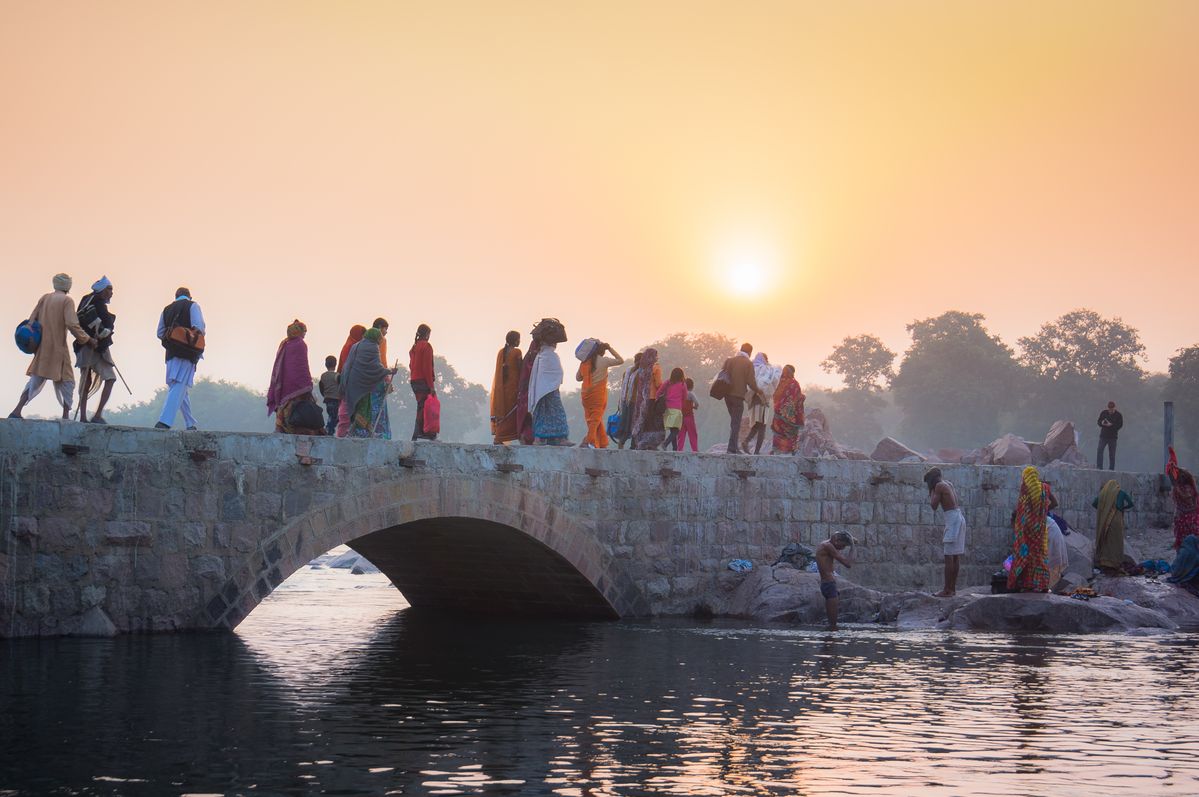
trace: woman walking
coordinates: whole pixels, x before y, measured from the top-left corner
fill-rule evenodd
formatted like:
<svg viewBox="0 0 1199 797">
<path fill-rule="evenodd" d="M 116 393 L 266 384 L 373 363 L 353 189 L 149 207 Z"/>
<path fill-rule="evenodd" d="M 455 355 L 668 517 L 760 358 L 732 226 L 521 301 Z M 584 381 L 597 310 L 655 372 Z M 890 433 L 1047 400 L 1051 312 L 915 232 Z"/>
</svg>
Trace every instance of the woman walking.
<svg viewBox="0 0 1199 797">
<path fill-rule="evenodd" d="M 663 425 L 662 412 L 658 411 L 656 399 L 662 384 L 662 374 L 658 359 L 658 351 L 653 348 L 647 348 L 642 354 L 641 364 L 635 386 L 632 428 L 634 447 L 638 449 L 659 449 L 665 436 Z"/>
<path fill-rule="evenodd" d="M 1125 530 L 1124 519 L 1124 511 L 1133 508 L 1134 503 L 1129 495 L 1121 489 L 1117 480 L 1109 480 L 1103 487 L 1098 497 L 1091 503 L 1098 511 L 1094 555 L 1094 565 L 1109 574 L 1123 574 Z"/>
<path fill-rule="evenodd" d="M 607 382 L 610 368 L 624 364 L 623 358 L 606 343 L 590 338 L 583 341 L 575 352 L 581 362 L 576 374 L 576 381 L 582 382 L 581 397 L 588 432 L 580 446 L 589 448 L 607 448 L 609 443 L 604 416 L 608 399 Z M 604 356 L 604 351 L 611 353 L 611 357 Z"/>
<path fill-rule="evenodd" d="M 431 329 L 428 325 L 422 323 L 417 328 L 413 345 L 409 353 L 410 384 L 417 403 L 412 440 L 424 439 L 435 440 L 437 435 L 433 433 L 426 433 L 424 426 L 424 409 L 427 398 L 433 391 L 435 385 L 434 362 L 433 350 L 429 341 Z"/>
<path fill-rule="evenodd" d="M 804 426 L 804 406 L 805 398 L 800 385 L 794 376 L 795 372 L 794 366 L 789 364 L 784 367 L 778 384 L 774 391 L 773 404 L 774 416 L 771 426 L 772 436 L 772 454 L 795 454 L 798 437 Z"/>
<path fill-rule="evenodd" d="M 307 401 L 319 416 L 320 410 L 312 396 L 313 381 L 308 360 L 308 349 L 305 341 L 306 325 L 297 319 L 287 327 L 285 339 L 278 346 L 266 398 L 268 416 L 273 413 L 276 417 L 275 432 L 292 434 L 321 435 L 325 433 L 323 425 L 309 425 L 314 418 L 311 412 L 305 413 L 306 407 L 299 406 Z M 306 413 L 310 418 L 303 418 Z"/>
<path fill-rule="evenodd" d="M 657 396 L 664 403 L 663 424 L 667 436 L 662 448 L 677 451 L 681 448 L 679 435 L 683 424 L 683 409 L 688 400 L 688 393 L 685 374 L 681 368 L 675 367 L 671 372 L 669 380 L 660 387 Z"/>
<path fill-rule="evenodd" d="M 1024 469 L 1013 526 L 1012 565 L 1007 578 L 1007 588 L 1009 592 L 1046 592 L 1050 589 L 1048 561 L 1048 532 L 1046 523 L 1049 507 L 1047 491 L 1035 467 L 1029 466 Z"/>
<path fill-rule="evenodd" d="M 353 346 L 363 339 L 366 327 L 360 324 L 355 324 L 350 328 L 347 338 L 340 352 L 337 363 L 337 373 L 340 380 L 348 360 L 349 353 Z M 337 423 L 335 431 L 336 437 L 343 438 L 347 436 L 350 425 L 351 408 L 347 406 L 347 402 L 343 399 L 339 402 Z"/>
<path fill-rule="evenodd" d="M 347 437 L 368 438 L 376 437 L 391 440 L 391 434 L 386 396 L 391 391 L 391 378 L 396 370 L 384 368 L 380 360 L 379 343 L 383 336 L 378 328 L 372 328 L 365 331 L 363 339 L 353 345 L 347 355 L 345 367 L 341 376 L 342 406 L 349 407 Z"/>
<path fill-rule="evenodd" d="M 518 419 L 516 410 L 519 392 L 520 375 L 522 363 L 522 353 L 520 349 L 520 332 L 510 331 L 506 337 L 504 347 L 497 352 L 491 395 L 490 412 L 491 425 L 494 443 L 502 445 L 518 438 Z"/>
<path fill-rule="evenodd" d="M 528 406 L 532 416 L 532 427 L 536 445 L 569 445 L 569 432 L 565 409 L 560 396 L 560 390 L 563 380 L 562 364 L 556 349 L 556 343 L 545 341 L 538 351 L 530 376 L 528 399 Z"/>
<path fill-rule="evenodd" d="M 640 369 L 642 353 L 638 352 L 634 357 L 632 367 L 627 370 L 622 380 L 619 404 L 619 417 L 620 421 L 618 431 L 614 438 L 621 449 L 632 438 L 632 427 L 635 390 Z M 631 447 L 635 448 L 635 444 Z"/>
</svg>

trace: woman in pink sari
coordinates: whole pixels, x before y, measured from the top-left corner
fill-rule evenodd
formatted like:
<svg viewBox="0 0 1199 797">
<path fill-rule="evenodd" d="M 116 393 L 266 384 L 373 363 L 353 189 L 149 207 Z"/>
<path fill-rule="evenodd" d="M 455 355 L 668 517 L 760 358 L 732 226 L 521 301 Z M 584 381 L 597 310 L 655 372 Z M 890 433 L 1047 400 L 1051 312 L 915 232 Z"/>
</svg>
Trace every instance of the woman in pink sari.
<svg viewBox="0 0 1199 797">
<path fill-rule="evenodd" d="M 278 346 L 267 395 L 267 414 L 276 414 L 276 432 L 294 434 L 321 435 L 325 433 L 323 424 L 309 425 L 320 413 L 312 393 L 313 381 L 308 361 L 308 350 L 305 341 L 306 325 L 296 319 L 287 329 L 287 336 Z M 307 412 L 306 403 L 311 404 L 316 413 Z"/>
</svg>

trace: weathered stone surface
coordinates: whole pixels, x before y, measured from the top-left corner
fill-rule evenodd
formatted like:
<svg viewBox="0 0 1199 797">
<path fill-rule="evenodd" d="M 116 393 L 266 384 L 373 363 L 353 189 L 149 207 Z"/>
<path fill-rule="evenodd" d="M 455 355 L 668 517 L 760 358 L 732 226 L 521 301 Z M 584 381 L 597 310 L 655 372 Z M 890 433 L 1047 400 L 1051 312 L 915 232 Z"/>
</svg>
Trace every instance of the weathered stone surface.
<svg viewBox="0 0 1199 797">
<path fill-rule="evenodd" d="M 986 447 L 984 456 L 989 464 L 1009 466 L 1025 466 L 1032 463 L 1032 454 L 1026 443 L 1016 435 L 1007 434 L 994 441 Z"/>
<path fill-rule="evenodd" d="M 900 462 L 905 460 L 924 461 L 924 456 L 900 442 L 890 437 L 884 437 L 876 446 L 870 456 L 873 461 L 894 462 Z"/>
<path fill-rule="evenodd" d="M 93 606 L 83 614 L 73 634 L 77 636 L 100 637 L 114 637 L 117 633 L 116 626 L 100 606 Z"/>
<path fill-rule="evenodd" d="M 1140 606 L 1159 612 L 1178 625 L 1192 629 L 1199 628 L 1199 598 L 1179 587 L 1166 581 L 1153 580 L 1142 577 L 1119 577 L 1097 576 L 1092 583 L 1092 588 L 1102 596 L 1109 596 L 1122 601 L 1130 600 Z"/>
<path fill-rule="evenodd" d="M 1174 629 L 1176 624 L 1160 612 L 1114 598 L 1096 598 L 1086 601 L 1050 594 L 1015 594 L 984 595 L 968 601 L 951 612 L 947 619 L 948 627 L 959 630 L 1043 633 L 1081 633 L 1119 631 L 1137 628 L 1153 628 Z"/>
<path fill-rule="evenodd" d="M 316 556 L 345 543 L 365 553 L 417 604 L 455 603 L 473 611 L 580 609 L 585 616 L 726 613 L 746 578 L 725 570 L 730 558 L 751 559 L 759 580 L 789 540 L 812 546 L 840 527 L 859 538 L 852 578 L 866 589 L 929 590 L 941 586 L 940 518 L 929 509 L 921 478 L 925 465 L 848 460 L 815 407 L 808 420 L 814 457 L 709 457 L 687 454 L 319 439 L 308 442 L 322 465 L 298 465 L 294 438 L 284 435 L 206 433 L 200 436 L 91 425 L 0 420 L 0 448 L 8 458 L 13 489 L 0 492 L 0 518 L 10 543 L 0 560 L 6 590 L 0 591 L 0 633 L 70 633 L 89 609 L 99 606 L 120 632 L 233 626 L 282 580 Z M 1019 486 L 1019 468 L 946 465 L 945 476 L 957 486 L 970 525 L 959 584 L 984 584 L 1009 551 L 1008 516 Z M 1138 507 L 1127 514 L 1129 551 L 1153 551 L 1169 543 L 1172 508 L 1155 475 L 1118 474 Z M 1094 526 L 1091 502 L 1107 473 L 1045 468 L 1067 521 L 1083 530 Z M 821 619 L 824 605 L 813 584 L 772 584 L 770 593 L 742 612 Z M 12 518 L 36 518 L 37 535 L 13 533 Z M 87 446 L 67 470 L 61 467 L 63 444 Z M 219 452 L 202 463 L 189 458 L 185 445 Z M 846 585 L 846 617 L 866 617 L 866 608 L 855 610 Z M 497 472 L 497 461 L 521 466 L 521 471 Z M 421 462 L 414 467 L 399 466 L 401 455 Z M 861 600 L 872 609 L 869 590 Z"/>
<path fill-rule="evenodd" d="M 1052 424 L 1043 442 L 1044 457 L 1046 462 L 1062 459 L 1068 450 L 1076 445 L 1077 432 L 1072 421 L 1060 420 Z"/>
<path fill-rule="evenodd" d="M 825 600 L 821 594 L 819 575 L 785 566 L 761 568 L 748 575 L 733 595 L 728 610 L 731 615 L 756 620 L 794 622 L 807 624 L 824 622 L 826 618 Z M 859 586 L 842 578 L 838 578 L 839 622 L 872 622 L 877 614 L 881 601 L 880 593 Z"/>
</svg>

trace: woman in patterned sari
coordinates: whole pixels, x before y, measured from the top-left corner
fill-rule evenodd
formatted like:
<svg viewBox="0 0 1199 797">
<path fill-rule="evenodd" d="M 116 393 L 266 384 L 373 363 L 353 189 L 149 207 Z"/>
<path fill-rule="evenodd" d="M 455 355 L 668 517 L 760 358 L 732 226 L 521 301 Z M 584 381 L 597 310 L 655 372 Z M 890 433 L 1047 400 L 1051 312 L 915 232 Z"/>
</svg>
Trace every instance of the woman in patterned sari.
<svg viewBox="0 0 1199 797">
<path fill-rule="evenodd" d="M 776 454 L 794 454 L 797 446 L 798 436 L 804 425 L 804 406 L 805 398 L 800 385 L 794 377 L 795 370 L 793 365 L 786 365 L 783 369 L 780 379 L 773 395 L 772 452 Z"/>
<path fill-rule="evenodd" d="M 396 369 L 386 369 L 380 360 L 379 342 L 382 336 L 377 328 L 367 329 L 362 340 L 352 346 L 349 352 L 341 383 L 343 401 L 350 407 L 348 437 L 365 438 L 376 437 L 391 440 L 391 435 L 386 398 L 391 389 L 391 379 Z"/>
<path fill-rule="evenodd" d="M 633 402 L 633 439 L 637 450 L 658 449 L 662 444 L 666 436 L 661 413 L 658 409 L 656 398 L 663 381 L 661 367 L 658 362 L 658 351 L 653 348 L 647 348 L 642 354 L 641 364 L 636 381 Z"/>
<path fill-rule="evenodd" d="M 276 419 L 275 432 L 294 434 L 319 435 L 324 434 L 324 427 L 297 426 L 293 421 L 293 411 L 301 401 L 316 404 L 312 394 L 313 381 L 308 360 L 308 349 L 305 341 L 306 325 L 297 319 L 287 327 L 286 337 L 278 347 L 267 394 L 267 404 L 268 416 L 274 412 Z"/>
<path fill-rule="evenodd" d="M 1014 533 L 1011 569 L 1008 574 L 1007 587 L 1009 592 L 1049 592 L 1049 586 L 1048 548 L 1049 538 L 1046 521 L 1049 507 L 1047 491 L 1034 466 L 1024 468 L 1013 528 Z"/>
</svg>

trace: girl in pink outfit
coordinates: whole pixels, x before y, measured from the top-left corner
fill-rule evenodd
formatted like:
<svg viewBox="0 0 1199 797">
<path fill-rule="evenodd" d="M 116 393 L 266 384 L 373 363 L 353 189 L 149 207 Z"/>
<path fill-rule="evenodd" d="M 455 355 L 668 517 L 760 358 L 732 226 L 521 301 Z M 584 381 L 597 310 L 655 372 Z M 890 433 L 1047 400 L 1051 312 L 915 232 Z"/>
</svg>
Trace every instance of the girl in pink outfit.
<svg viewBox="0 0 1199 797">
<path fill-rule="evenodd" d="M 671 372 L 670 379 L 659 388 L 658 398 L 665 398 L 665 409 L 663 417 L 663 422 L 668 435 L 662 447 L 678 451 L 680 447 L 679 433 L 683 423 L 683 408 L 687 400 L 688 393 L 683 370 L 676 367 Z"/>
<path fill-rule="evenodd" d="M 682 423 L 677 450 L 685 450 L 687 441 L 689 438 L 692 451 L 697 453 L 697 430 L 694 413 L 699 406 L 694 394 L 694 384 L 692 378 L 686 378 L 685 383 L 687 387 L 687 395 L 683 405 L 682 414 Z"/>
</svg>

